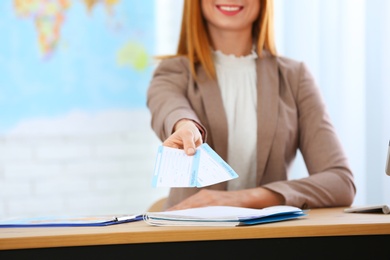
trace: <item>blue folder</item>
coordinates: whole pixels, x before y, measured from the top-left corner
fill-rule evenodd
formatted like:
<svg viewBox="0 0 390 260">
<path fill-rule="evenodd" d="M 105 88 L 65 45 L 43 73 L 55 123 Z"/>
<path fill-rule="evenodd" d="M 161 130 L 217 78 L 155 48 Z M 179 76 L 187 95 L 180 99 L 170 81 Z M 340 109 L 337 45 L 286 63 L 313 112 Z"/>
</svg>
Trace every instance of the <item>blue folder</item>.
<svg viewBox="0 0 390 260">
<path fill-rule="evenodd" d="M 65 227 L 100 226 L 106 226 L 138 221 L 143 219 L 142 215 L 122 215 L 120 216 L 54 216 L 50 217 L 48 216 L 42 217 L 20 218 L 16 219 L 0 220 L 0 228 L 6 228 L 29 227 Z"/>
</svg>

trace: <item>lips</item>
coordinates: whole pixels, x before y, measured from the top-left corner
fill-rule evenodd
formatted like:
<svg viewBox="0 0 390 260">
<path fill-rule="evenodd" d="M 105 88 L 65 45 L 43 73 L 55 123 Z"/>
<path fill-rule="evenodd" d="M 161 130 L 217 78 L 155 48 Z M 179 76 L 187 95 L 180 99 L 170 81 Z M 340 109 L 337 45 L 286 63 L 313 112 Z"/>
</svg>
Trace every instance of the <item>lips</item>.
<svg viewBox="0 0 390 260">
<path fill-rule="evenodd" d="M 225 15 L 232 16 L 237 14 L 244 8 L 243 6 L 233 5 L 218 5 L 216 6 L 219 11 Z"/>
</svg>

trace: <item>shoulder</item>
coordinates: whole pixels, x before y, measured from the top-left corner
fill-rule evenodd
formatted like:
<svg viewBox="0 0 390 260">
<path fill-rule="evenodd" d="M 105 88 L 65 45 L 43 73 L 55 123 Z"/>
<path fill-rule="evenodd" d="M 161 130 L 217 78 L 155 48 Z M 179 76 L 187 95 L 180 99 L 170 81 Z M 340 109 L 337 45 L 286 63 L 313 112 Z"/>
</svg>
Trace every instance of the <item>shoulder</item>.
<svg viewBox="0 0 390 260">
<path fill-rule="evenodd" d="M 264 55 L 260 58 L 258 58 L 257 67 L 258 65 L 258 72 L 260 74 L 265 72 L 270 75 L 274 78 L 278 78 L 280 83 L 284 83 L 291 87 L 295 88 L 298 87 L 302 79 L 309 79 L 313 78 L 304 62 L 293 59 L 282 55 L 274 56 L 268 53 L 264 53 Z"/>
<path fill-rule="evenodd" d="M 308 70 L 304 62 L 293 59 L 282 55 L 274 56 L 267 52 L 263 52 L 263 56 L 262 57 L 258 59 L 258 65 L 264 66 L 266 67 L 270 67 L 277 70 L 279 74 L 290 77 L 299 75 L 302 71 L 306 71 Z"/>
<path fill-rule="evenodd" d="M 187 58 L 183 56 L 173 57 L 164 58 L 158 61 L 157 65 L 153 73 L 151 81 L 151 86 L 159 86 L 163 85 L 178 86 L 186 86 L 189 81 L 191 76 L 189 66 L 189 62 Z"/>
<path fill-rule="evenodd" d="M 308 72 L 308 69 L 304 62 L 290 58 L 283 56 L 279 56 L 275 57 L 278 67 L 279 70 L 283 75 L 291 77 L 291 76 L 298 77 L 307 72 Z"/>
<path fill-rule="evenodd" d="M 299 68 L 297 67 L 301 66 L 302 62 L 288 57 L 282 56 L 276 56 L 275 58 L 278 64 L 279 68 L 286 69 L 284 70 L 294 69 Z"/>
<path fill-rule="evenodd" d="M 310 81 L 314 81 L 314 78 L 305 62 L 297 60 L 284 56 L 274 56 L 276 57 L 272 57 L 277 66 L 279 77 L 286 80 L 291 84 L 298 84 L 298 85 L 303 81 L 309 80 Z"/>
<path fill-rule="evenodd" d="M 308 68 L 303 61 L 295 60 L 291 58 L 283 56 L 273 56 L 269 55 L 262 58 L 264 60 L 263 68 L 267 68 L 269 74 L 273 74 L 273 77 L 277 83 L 282 93 L 289 93 L 293 96 L 295 100 L 299 100 L 306 97 L 311 96 L 313 97 L 319 95 L 319 89 L 316 81 Z"/>
<path fill-rule="evenodd" d="M 183 56 L 176 56 L 172 57 L 164 58 L 157 62 L 157 68 L 156 66 L 155 74 L 162 73 L 182 73 L 189 72 L 189 61 L 187 57 Z"/>
</svg>

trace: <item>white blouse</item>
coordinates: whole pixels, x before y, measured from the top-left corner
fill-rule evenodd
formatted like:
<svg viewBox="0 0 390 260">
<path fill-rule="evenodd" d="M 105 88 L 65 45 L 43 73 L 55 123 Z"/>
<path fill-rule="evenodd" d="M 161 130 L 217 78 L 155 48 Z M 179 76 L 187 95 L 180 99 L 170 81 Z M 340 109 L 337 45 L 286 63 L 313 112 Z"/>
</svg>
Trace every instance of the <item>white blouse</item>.
<svg viewBox="0 0 390 260">
<path fill-rule="evenodd" d="M 228 122 L 228 155 L 227 162 L 237 173 L 239 177 L 228 182 L 228 190 L 235 190 L 256 187 L 256 170 L 257 126 L 257 86 L 256 61 L 257 55 L 255 51 L 246 56 L 237 57 L 233 55 L 226 55 L 219 51 L 213 51 L 217 77 Z"/>
</svg>

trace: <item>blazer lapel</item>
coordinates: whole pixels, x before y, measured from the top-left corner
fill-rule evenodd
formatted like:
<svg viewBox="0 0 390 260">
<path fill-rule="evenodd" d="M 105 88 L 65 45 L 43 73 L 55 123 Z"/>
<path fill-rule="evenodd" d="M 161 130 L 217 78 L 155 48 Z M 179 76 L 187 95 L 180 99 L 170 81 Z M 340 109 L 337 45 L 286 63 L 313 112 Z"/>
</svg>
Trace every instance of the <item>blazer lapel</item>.
<svg viewBox="0 0 390 260">
<path fill-rule="evenodd" d="M 225 112 L 221 94 L 220 89 L 215 80 L 211 80 L 207 75 L 204 69 L 199 65 L 197 72 L 198 80 L 197 78 L 197 83 L 202 96 L 204 106 L 210 129 L 211 137 L 215 150 L 226 162 L 227 158 L 227 146 L 228 136 L 227 120 Z"/>
<path fill-rule="evenodd" d="M 228 150 L 227 146 L 228 138 L 228 131 L 227 120 L 225 112 L 221 94 L 220 89 L 215 80 L 211 80 L 207 75 L 203 68 L 199 67 L 197 74 L 198 77 L 197 82 L 198 86 L 201 93 L 206 115 L 208 121 L 211 135 L 209 135 L 211 141 L 214 145 L 213 149 L 214 148 L 218 155 L 226 161 L 227 161 L 227 156 Z M 226 190 L 227 186 L 227 182 L 222 182 L 206 187 L 206 188 L 218 190 Z"/>
<path fill-rule="evenodd" d="M 279 95 L 279 87 L 278 66 L 275 58 L 267 56 L 263 58 L 259 58 L 257 62 L 257 121 L 257 166 L 257 184 L 260 185 L 260 181 L 262 178 L 265 169 L 276 130 L 278 117 Z"/>
</svg>

